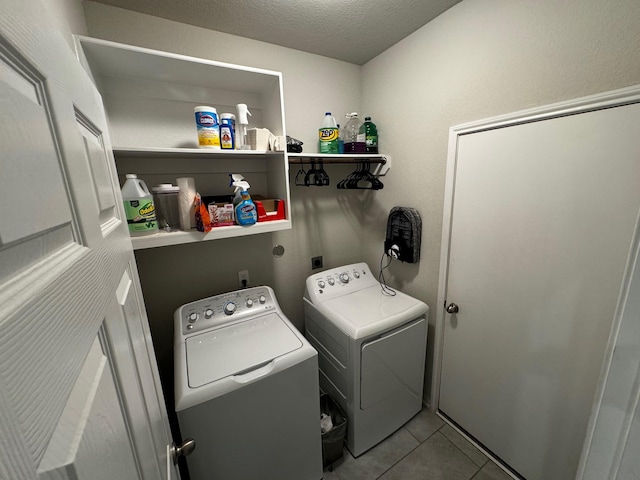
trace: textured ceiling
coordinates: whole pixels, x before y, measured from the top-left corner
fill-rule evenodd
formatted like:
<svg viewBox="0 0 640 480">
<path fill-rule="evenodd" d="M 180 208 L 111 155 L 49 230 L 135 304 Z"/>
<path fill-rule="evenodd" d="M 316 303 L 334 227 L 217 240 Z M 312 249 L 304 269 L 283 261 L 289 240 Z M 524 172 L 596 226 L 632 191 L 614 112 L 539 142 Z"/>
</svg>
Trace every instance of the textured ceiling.
<svg viewBox="0 0 640 480">
<path fill-rule="evenodd" d="M 360 65 L 365 63 L 459 2 L 460 0 L 140 0 L 93 0 L 101 3 L 184 23 L 292 48 L 333 58 Z"/>
</svg>

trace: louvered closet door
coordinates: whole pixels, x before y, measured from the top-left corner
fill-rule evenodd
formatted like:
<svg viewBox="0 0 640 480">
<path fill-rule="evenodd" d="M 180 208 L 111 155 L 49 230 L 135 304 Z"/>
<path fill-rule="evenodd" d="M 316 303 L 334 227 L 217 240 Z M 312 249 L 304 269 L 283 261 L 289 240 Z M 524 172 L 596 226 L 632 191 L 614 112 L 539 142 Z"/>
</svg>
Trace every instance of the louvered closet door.
<svg viewBox="0 0 640 480">
<path fill-rule="evenodd" d="M 0 274 L 0 445 L 0 479 L 167 479 L 166 452 L 170 437 L 139 282 L 121 205 L 119 191 L 101 99 L 64 38 L 49 25 L 47 10 L 51 6 L 37 1 L 4 0 L 0 22 Z M 178 478 L 174 468 L 169 468 L 169 477 Z"/>
</svg>

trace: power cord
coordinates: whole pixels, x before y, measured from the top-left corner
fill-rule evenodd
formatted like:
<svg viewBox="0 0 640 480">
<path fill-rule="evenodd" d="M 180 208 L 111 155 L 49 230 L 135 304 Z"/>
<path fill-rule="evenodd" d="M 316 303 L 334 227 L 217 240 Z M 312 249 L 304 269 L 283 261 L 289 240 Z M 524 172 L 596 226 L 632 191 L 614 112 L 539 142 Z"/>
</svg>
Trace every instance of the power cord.
<svg viewBox="0 0 640 480">
<path fill-rule="evenodd" d="M 397 292 L 387 285 L 386 281 L 384 277 L 384 269 L 388 268 L 394 258 L 388 254 L 388 259 L 387 264 L 383 266 L 383 260 L 386 254 L 383 253 L 380 260 L 380 270 L 378 279 L 381 286 L 382 292 L 384 295 L 395 296 Z"/>
</svg>

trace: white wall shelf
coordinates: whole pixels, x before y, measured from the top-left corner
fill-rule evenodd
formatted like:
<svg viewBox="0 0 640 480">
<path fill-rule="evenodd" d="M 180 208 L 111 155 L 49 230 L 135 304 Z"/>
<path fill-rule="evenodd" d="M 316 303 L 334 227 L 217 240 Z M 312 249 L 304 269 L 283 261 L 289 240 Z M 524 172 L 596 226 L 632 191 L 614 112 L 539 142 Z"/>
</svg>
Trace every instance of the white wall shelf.
<svg viewBox="0 0 640 480">
<path fill-rule="evenodd" d="M 204 241 L 291 229 L 290 191 L 288 173 L 288 160 L 286 152 L 201 149 L 197 147 L 197 135 L 193 110 L 195 106 L 208 105 L 216 108 L 218 113 L 235 113 L 237 103 L 246 103 L 252 114 L 249 127 L 267 128 L 275 135 L 286 136 L 285 128 L 282 75 L 278 72 L 218 62 L 80 36 L 76 37 L 78 57 L 92 77 L 102 96 L 109 123 L 109 130 L 121 185 L 126 173 L 136 173 L 150 188 L 160 183 L 175 183 L 178 177 L 194 177 L 197 191 L 203 196 L 231 195 L 228 173 L 241 173 L 251 185 L 250 194 L 285 200 L 285 220 L 261 222 L 249 227 L 218 227 L 206 234 L 199 232 L 172 232 L 132 238 L 133 247 L 137 249 Z"/>
</svg>

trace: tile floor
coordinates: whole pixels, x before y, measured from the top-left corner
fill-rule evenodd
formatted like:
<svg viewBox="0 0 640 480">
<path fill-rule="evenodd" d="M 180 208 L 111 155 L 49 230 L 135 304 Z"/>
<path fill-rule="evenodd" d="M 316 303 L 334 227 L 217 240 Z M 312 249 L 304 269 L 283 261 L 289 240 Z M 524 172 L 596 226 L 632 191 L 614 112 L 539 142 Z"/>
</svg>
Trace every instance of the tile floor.
<svg viewBox="0 0 640 480">
<path fill-rule="evenodd" d="M 434 414 L 425 409 L 400 429 L 381 443 L 358 458 L 353 458 L 345 447 L 343 458 L 333 464 L 333 472 L 325 468 L 323 480 L 464 480 L 513 480 L 509 476 L 453 429 Z"/>
</svg>

